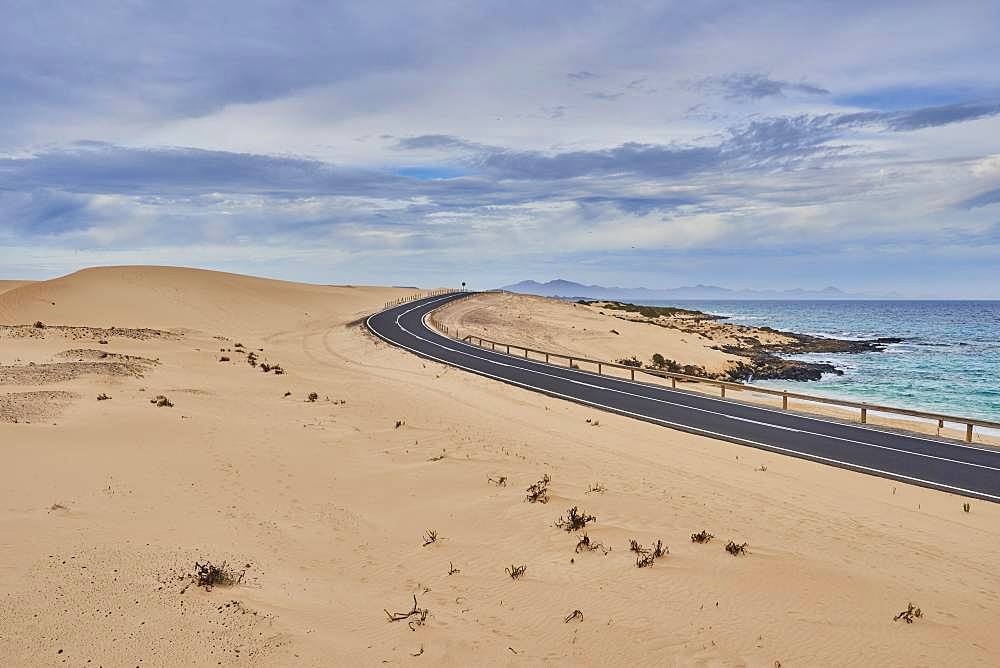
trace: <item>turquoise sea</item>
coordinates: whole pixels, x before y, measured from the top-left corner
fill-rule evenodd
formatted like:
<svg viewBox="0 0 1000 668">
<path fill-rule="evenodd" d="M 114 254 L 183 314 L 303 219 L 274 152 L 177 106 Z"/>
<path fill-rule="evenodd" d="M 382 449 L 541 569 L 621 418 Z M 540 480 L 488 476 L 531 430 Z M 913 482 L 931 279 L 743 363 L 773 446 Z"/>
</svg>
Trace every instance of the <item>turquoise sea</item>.
<svg viewBox="0 0 1000 668">
<path fill-rule="evenodd" d="M 729 322 L 774 328 L 827 337 L 862 339 L 881 337 L 902 337 L 904 342 L 891 345 L 883 352 L 856 354 L 809 354 L 790 357 L 814 361 L 828 361 L 845 372 L 843 376 L 827 374 L 815 382 L 761 381 L 757 384 L 815 394 L 990 420 L 1000 421 L 1000 301 L 684 301 L 650 302 L 650 305 L 677 305 L 727 317 Z"/>
</svg>

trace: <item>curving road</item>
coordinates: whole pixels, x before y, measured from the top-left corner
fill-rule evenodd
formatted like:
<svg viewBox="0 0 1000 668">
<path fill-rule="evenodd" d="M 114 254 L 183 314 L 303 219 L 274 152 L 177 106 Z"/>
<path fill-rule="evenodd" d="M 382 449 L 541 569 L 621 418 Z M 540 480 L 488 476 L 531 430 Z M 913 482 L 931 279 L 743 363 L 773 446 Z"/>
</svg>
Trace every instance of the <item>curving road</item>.
<svg viewBox="0 0 1000 668">
<path fill-rule="evenodd" d="M 370 316 L 366 323 L 370 331 L 387 342 L 424 357 L 491 378 L 556 397 L 684 431 L 803 458 L 856 471 L 1000 503 L 1000 451 L 906 435 L 785 412 L 562 367 L 492 351 L 440 335 L 425 324 L 424 317 L 447 302 L 467 296 L 461 293 L 411 302 Z"/>
</svg>

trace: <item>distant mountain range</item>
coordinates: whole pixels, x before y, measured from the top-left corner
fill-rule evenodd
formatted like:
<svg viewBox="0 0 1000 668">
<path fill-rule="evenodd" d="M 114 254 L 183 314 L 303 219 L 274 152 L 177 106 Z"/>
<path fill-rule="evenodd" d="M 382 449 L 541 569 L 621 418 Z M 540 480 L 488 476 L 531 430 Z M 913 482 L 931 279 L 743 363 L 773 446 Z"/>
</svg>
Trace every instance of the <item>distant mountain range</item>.
<svg viewBox="0 0 1000 668">
<path fill-rule="evenodd" d="M 505 286 L 501 289 L 519 293 L 551 297 L 586 299 L 605 299 L 630 302 L 665 301 L 674 300 L 712 300 L 791 299 L 891 299 L 900 297 L 894 294 L 870 295 L 845 292 L 835 287 L 827 287 L 821 290 L 790 289 L 786 290 L 736 290 L 710 285 L 700 285 L 661 289 L 608 287 L 597 285 L 586 285 L 561 279 L 557 279 L 545 283 L 529 280 Z"/>
</svg>

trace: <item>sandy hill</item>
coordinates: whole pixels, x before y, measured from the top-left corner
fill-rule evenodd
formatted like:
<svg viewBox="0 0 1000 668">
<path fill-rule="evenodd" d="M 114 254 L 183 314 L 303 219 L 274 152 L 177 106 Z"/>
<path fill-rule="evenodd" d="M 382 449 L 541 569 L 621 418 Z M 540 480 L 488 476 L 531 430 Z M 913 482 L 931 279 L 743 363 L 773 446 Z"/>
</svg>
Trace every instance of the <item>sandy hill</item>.
<svg viewBox="0 0 1000 668">
<path fill-rule="evenodd" d="M 0 294 L 32 283 L 35 281 L 23 280 L 13 280 L 8 279 L 4 280 L 0 280 Z"/>
<path fill-rule="evenodd" d="M 194 329 L 203 331 L 226 330 L 269 332 L 291 329 L 331 311 L 359 309 L 359 315 L 370 304 L 372 295 L 386 293 L 386 289 L 311 285 L 199 269 L 147 266 L 94 267 L 52 280 L 23 284 L 5 292 L 0 284 L 0 324 L 25 324 L 40 321 L 46 324 Z M 412 290 L 388 290 L 404 295 Z"/>
<path fill-rule="evenodd" d="M 1000 577 L 994 563 L 1000 536 L 1000 505 L 966 499 L 683 433 L 543 396 L 427 361 L 385 344 L 350 323 L 408 289 L 311 286 L 187 269 L 116 267 L 90 270 L 0 293 L 0 666 L 220 666 L 539 665 L 830 666 L 997 665 Z M 198 587 L 198 562 L 226 569 L 236 579 Z M 556 526 L 576 506 L 597 518 L 579 532 Z M 661 540 L 668 549 L 643 569 L 630 541 L 650 549 Z M 189 330 L 147 337 L 146 332 L 96 329 L 108 325 Z M 526 487 L 546 479 L 548 503 L 526 501 Z M 924 613 L 911 624 L 892 619 L 912 601 Z M 748 553 L 734 557 L 723 548 L 729 540 L 747 544 Z M 705 530 L 716 538 L 695 544 L 690 535 Z M 36 320 L 89 328 L 29 326 Z M 281 364 L 282 374 L 262 369 L 263 361 Z"/>
</svg>

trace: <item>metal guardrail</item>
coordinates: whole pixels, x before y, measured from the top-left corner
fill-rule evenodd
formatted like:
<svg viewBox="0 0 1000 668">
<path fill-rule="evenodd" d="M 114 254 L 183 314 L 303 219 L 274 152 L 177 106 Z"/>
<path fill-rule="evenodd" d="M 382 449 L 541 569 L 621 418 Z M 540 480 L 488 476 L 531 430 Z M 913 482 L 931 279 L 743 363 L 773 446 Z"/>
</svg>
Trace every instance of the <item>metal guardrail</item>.
<svg viewBox="0 0 1000 668">
<path fill-rule="evenodd" d="M 552 358 L 568 360 L 568 366 L 579 368 L 576 363 L 595 364 L 598 375 L 603 375 L 604 368 L 627 369 L 633 382 L 639 373 L 671 380 L 672 388 L 676 389 L 678 382 L 706 384 L 719 387 L 721 397 L 725 399 L 727 390 L 758 393 L 782 398 L 782 409 L 788 410 L 788 400 L 792 399 L 860 410 L 860 423 L 867 424 L 868 411 L 937 420 L 939 432 L 946 423 L 964 424 L 966 428 L 964 441 L 972 443 L 974 426 L 1000 429 L 1000 422 L 948 415 L 861 402 L 824 397 L 736 383 L 642 367 L 638 367 L 535 349 L 516 344 L 495 341 L 474 335 L 467 335 L 459 339 L 482 348 L 491 347 L 495 352 L 500 346 L 501 352 L 523 351 L 523 358 L 529 358 L 529 353 L 544 357 L 544 363 L 551 363 Z"/>
<path fill-rule="evenodd" d="M 382 311 L 414 301 L 435 296 L 455 293 L 462 291 L 452 288 L 443 288 L 434 290 L 420 291 L 410 295 L 385 302 Z"/>
</svg>

